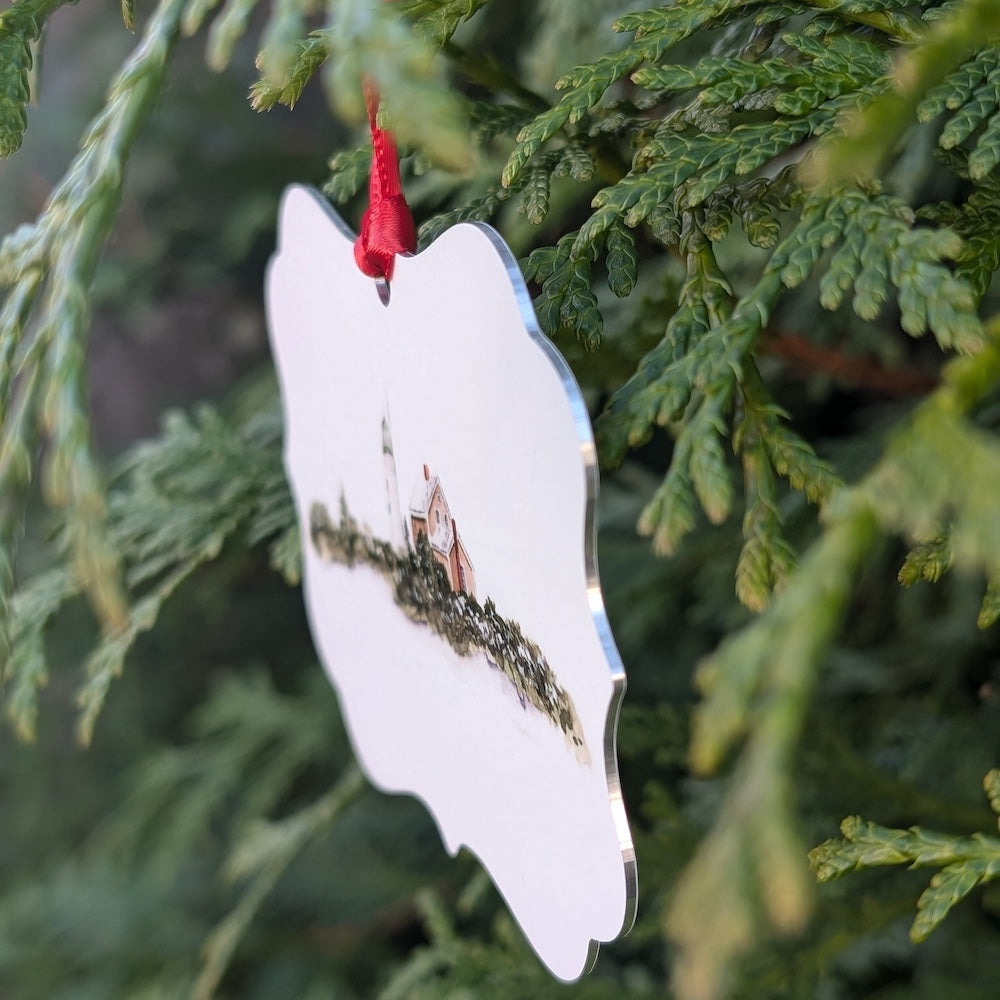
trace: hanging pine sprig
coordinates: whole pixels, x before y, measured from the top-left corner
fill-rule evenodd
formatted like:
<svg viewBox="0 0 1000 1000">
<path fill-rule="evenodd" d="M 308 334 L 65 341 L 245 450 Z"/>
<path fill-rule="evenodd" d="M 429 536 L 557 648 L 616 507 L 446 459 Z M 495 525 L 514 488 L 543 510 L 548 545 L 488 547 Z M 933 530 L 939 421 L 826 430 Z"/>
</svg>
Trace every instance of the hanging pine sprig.
<svg viewBox="0 0 1000 1000">
<path fill-rule="evenodd" d="M 852 871 L 905 863 L 910 868 L 933 867 L 940 869 L 917 901 L 917 915 L 910 929 L 910 937 L 914 942 L 924 941 L 945 918 L 953 907 L 976 889 L 1000 877 L 1000 838 L 977 834 L 967 838 L 928 831 L 915 827 L 908 830 L 888 829 L 855 816 L 846 818 L 841 825 L 842 840 L 829 840 L 810 851 L 809 861 L 819 881 L 828 882 Z M 992 770 L 984 779 L 984 789 L 994 811 L 1000 816 L 1000 770 Z"/>
<path fill-rule="evenodd" d="M 121 634 L 129 625 L 129 615 L 119 576 L 119 555 L 107 535 L 103 479 L 91 451 L 84 376 L 84 344 L 90 316 L 89 293 L 103 246 L 110 233 L 121 194 L 121 175 L 140 126 L 159 94 L 182 10 L 181 0 L 164 0 L 109 92 L 107 104 L 91 124 L 75 160 L 35 224 L 23 227 L 0 243 L 0 286 L 7 289 L 0 317 L 0 495 L 4 496 L 0 517 L 0 633 L 8 632 L 8 606 L 13 580 L 10 558 L 20 507 L 33 473 L 32 455 L 40 438 L 50 443 L 44 467 L 44 487 L 49 503 L 66 511 L 63 537 L 71 572 L 87 594 L 109 634 Z M 0 671 L 7 670 L 7 645 L 0 639 Z"/>
<path fill-rule="evenodd" d="M 84 679 L 77 693 L 80 738 L 88 743 L 109 689 L 137 638 L 154 627 L 164 603 L 198 567 L 217 558 L 226 541 L 241 532 L 251 544 L 270 543 L 272 565 L 294 581 L 299 577 L 299 553 L 294 514 L 280 462 L 281 417 L 277 402 L 271 395 L 266 408 L 242 419 L 226 420 L 207 407 L 193 419 L 178 413 L 168 416 L 162 438 L 144 444 L 124 457 L 111 493 L 108 531 L 113 549 L 122 560 L 132 602 L 127 626 L 104 635 L 84 662 Z M 24 739 L 34 736 L 39 692 L 48 681 L 44 637 L 48 622 L 64 603 L 82 593 L 86 582 L 70 568 L 57 568 L 34 578 L 12 597 L 9 618 L 13 651 L 7 666 L 7 713 Z M 244 405 L 249 408 L 259 396 L 255 391 Z"/>
<path fill-rule="evenodd" d="M 472 15 L 477 7 L 443 11 L 440 4 L 410 4 L 417 19 L 412 27 L 395 6 L 376 0 L 333 0 L 328 5 L 326 26 L 294 40 L 288 14 L 276 7 L 264 35 L 268 44 L 257 59 L 263 75 L 251 89 L 251 103 L 257 110 L 267 110 L 279 103 L 293 107 L 309 81 L 322 68 L 329 101 L 338 113 L 352 121 L 364 121 L 363 91 L 357 82 L 368 77 L 376 83 L 392 118 L 392 128 L 400 144 L 422 149 L 437 162 L 453 169 L 468 170 L 473 163 L 465 129 L 466 106 L 445 83 L 434 45 L 442 30 L 448 36 L 458 22 Z M 227 44 L 218 50 L 218 65 L 227 64 L 232 52 L 229 33 L 223 33 Z M 230 0 L 234 19 L 248 5 L 246 0 Z M 242 20 L 232 35 L 233 39 L 243 34 L 246 25 Z M 298 6 L 300 16 L 312 9 L 309 3 Z M 195 30 L 200 22 L 191 19 Z"/>
</svg>

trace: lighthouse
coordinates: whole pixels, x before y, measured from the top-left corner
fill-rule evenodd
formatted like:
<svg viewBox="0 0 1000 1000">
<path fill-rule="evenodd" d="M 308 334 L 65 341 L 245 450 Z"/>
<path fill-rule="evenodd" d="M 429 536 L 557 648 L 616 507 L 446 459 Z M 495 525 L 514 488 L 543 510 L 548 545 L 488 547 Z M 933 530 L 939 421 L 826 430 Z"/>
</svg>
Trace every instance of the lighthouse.
<svg viewBox="0 0 1000 1000">
<path fill-rule="evenodd" d="M 389 539 L 395 550 L 401 550 L 408 546 L 408 534 L 406 524 L 401 512 L 399 498 L 397 477 L 388 408 L 387 403 L 382 420 L 382 447 L 389 525 Z"/>
</svg>

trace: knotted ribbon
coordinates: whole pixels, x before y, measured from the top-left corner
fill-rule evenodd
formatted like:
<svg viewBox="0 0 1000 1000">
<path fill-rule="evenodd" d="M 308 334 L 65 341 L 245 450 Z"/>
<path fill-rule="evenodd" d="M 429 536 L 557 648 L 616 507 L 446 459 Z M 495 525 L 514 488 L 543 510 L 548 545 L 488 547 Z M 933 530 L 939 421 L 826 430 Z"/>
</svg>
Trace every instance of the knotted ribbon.
<svg viewBox="0 0 1000 1000">
<path fill-rule="evenodd" d="M 355 260 L 362 272 L 370 277 L 391 279 L 395 255 L 406 252 L 415 252 L 417 244 L 416 230 L 412 215 L 402 192 L 397 149 L 391 133 L 379 127 L 377 121 L 379 94 L 373 83 L 365 81 L 365 96 L 372 141 L 372 162 L 369 180 L 369 204 L 362 217 L 360 231 L 354 246 Z"/>
</svg>

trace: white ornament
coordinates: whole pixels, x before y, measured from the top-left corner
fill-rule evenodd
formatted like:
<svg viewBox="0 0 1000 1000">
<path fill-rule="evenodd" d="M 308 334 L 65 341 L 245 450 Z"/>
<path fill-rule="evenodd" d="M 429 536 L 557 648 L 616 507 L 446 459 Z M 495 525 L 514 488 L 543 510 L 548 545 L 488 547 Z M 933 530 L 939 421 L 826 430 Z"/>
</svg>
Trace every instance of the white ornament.
<svg viewBox="0 0 1000 1000">
<path fill-rule="evenodd" d="M 305 600 L 320 657 L 337 691 L 357 756 L 372 781 L 385 791 L 413 793 L 427 803 L 450 853 L 465 845 L 481 859 L 540 958 L 558 978 L 573 980 L 589 968 L 600 942 L 613 940 L 632 924 L 637 894 L 634 855 L 619 786 L 614 740 L 625 675 L 607 623 L 597 575 L 594 518 L 598 479 L 590 424 L 580 392 L 564 360 L 539 331 L 517 264 L 498 234 L 485 224 L 462 224 L 448 230 L 423 253 L 397 258 L 389 296 L 355 266 L 352 235 L 317 192 L 291 186 L 282 200 L 278 248 L 266 278 L 269 325 L 286 414 L 285 458 L 302 530 Z"/>
</svg>

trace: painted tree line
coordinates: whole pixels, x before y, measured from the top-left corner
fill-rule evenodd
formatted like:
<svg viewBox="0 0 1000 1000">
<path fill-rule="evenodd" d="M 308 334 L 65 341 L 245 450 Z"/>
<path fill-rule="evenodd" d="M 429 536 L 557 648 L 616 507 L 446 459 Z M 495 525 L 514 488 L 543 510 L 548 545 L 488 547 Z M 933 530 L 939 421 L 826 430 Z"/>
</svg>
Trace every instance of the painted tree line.
<svg viewBox="0 0 1000 1000">
<path fill-rule="evenodd" d="M 366 565 L 378 570 L 392 585 L 394 601 L 412 621 L 430 626 L 461 658 L 482 652 L 494 668 L 501 670 L 514 688 L 523 708 L 530 704 L 559 728 L 580 756 L 589 757 L 580 722 L 569 693 L 559 684 L 539 645 L 525 635 L 517 621 L 503 617 L 490 597 L 481 605 L 474 595 L 452 589 L 442 566 L 435 560 L 426 536 L 420 534 L 412 547 L 398 549 L 364 529 L 353 515 L 342 492 L 339 523 L 333 522 L 325 504 L 316 501 L 310 508 L 310 533 L 313 546 L 322 559 L 351 567 Z"/>
</svg>

